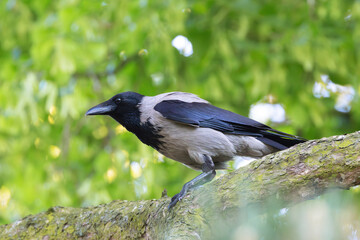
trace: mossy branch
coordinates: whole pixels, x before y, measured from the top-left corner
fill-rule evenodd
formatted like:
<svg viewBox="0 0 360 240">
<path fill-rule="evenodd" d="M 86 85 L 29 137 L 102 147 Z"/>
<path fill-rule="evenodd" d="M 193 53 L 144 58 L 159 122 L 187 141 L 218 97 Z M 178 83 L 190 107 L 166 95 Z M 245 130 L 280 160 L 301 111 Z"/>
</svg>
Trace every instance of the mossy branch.
<svg viewBox="0 0 360 240">
<path fill-rule="evenodd" d="M 226 174 L 220 178 L 202 187 L 190 192 L 187 196 L 170 211 L 166 210 L 170 199 L 166 197 L 157 200 L 135 201 L 114 201 L 110 203 L 93 207 L 83 208 L 72 208 L 54 207 L 43 213 L 28 216 L 11 224 L 0 226 L 0 239 L 129 239 L 207 239 L 212 236 L 211 227 L 214 222 L 219 220 L 231 222 L 250 206 L 262 207 L 270 198 L 282 203 L 282 207 L 313 198 L 332 188 L 346 189 L 360 184 L 360 131 L 347 135 L 337 136 L 309 141 L 286 150 L 267 156 L 233 172 Z"/>
</svg>

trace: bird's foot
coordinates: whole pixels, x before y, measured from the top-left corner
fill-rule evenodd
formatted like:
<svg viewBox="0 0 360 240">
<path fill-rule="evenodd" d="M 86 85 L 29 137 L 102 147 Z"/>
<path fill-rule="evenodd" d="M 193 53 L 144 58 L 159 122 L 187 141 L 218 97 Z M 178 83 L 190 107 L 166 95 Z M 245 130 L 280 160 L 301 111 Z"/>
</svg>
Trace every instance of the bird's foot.
<svg viewBox="0 0 360 240">
<path fill-rule="evenodd" d="M 182 190 L 181 189 L 180 193 L 177 194 L 172 197 L 169 205 L 168 206 L 168 210 L 169 210 L 177 204 L 177 202 L 182 200 L 186 194 L 186 192 Z"/>
</svg>

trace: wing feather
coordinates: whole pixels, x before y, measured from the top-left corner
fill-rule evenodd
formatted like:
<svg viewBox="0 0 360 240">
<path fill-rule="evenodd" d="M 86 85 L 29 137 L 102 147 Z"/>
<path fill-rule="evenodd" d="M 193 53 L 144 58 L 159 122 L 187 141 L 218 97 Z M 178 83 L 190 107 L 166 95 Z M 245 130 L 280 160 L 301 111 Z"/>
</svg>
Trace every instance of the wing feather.
<svg viewBox="0 0 360 240">
<path fill-rule="evenodd" d="M 255 137 L 259 140 L 269 145 L 281 150 L 289 147 L 298 143 L 306 141 L 305 139 L 275 130 L 263 124 L 251 119 L 223 109 L 219 108 L 207 103 L 199 102 L 185 102 L 178 100 L 164 100 L 156 105 L 154 109 L 167 119 L 191 126 L 195 127 L 210 128 L 224 133 L 251 136 Z"/>
</svg>

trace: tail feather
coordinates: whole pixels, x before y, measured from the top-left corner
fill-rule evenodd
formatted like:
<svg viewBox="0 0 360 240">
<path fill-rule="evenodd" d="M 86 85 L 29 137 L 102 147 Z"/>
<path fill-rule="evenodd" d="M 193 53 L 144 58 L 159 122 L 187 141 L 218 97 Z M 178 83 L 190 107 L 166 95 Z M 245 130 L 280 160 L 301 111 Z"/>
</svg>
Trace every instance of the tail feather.
<svg viewBox="0 0 360 240">
<path fill-rule="evenodd" d="M 283 150 L 288 148 L 299 143 L 306 142 L 307 140 L 303 138 L 295 136 L 285 133 L 272 129 L 267 131 L 262 131 L 263 137 L 256 137 L 256 138 L 264 143 L 269 145 L 280 150 Z"/>
</svg>

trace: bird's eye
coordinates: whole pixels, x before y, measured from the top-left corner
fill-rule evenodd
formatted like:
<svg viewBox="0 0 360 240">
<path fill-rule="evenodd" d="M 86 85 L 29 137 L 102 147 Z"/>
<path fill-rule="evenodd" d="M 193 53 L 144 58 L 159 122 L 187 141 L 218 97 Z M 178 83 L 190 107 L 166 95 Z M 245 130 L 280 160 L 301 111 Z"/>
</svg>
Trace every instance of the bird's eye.
<svg viewBox="0 0 360 240">
<path fill-rule="evenodd" d="M 122 102 L 121 98 L 117 98 L 113 101 L 118 105 Z"/>
</svg>

